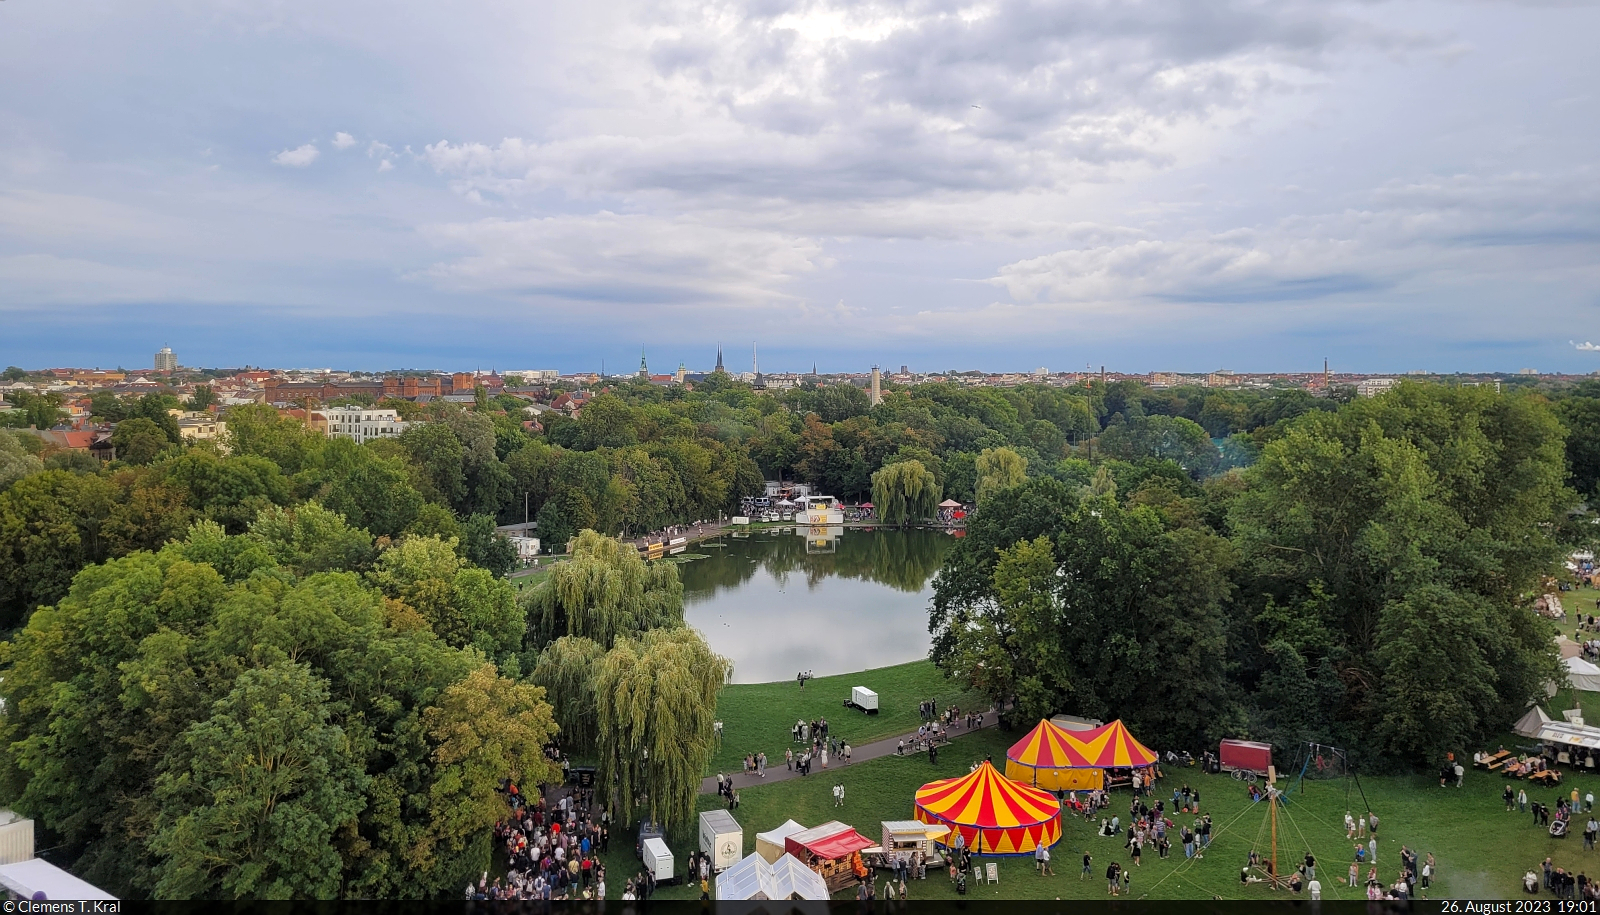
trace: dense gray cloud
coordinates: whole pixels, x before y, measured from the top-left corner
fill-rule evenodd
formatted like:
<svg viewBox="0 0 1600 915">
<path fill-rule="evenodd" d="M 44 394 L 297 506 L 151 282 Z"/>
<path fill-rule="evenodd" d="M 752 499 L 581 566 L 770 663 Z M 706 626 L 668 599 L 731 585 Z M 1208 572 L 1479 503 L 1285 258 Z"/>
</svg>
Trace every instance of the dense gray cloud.
<svg viewBox="0 0 1600 915">
<path fill-rule="evenodd" d="M 532 321 L 554 356 L 608 346 L 617 330 L 664 342 L 827 332 L 840 349 L 963 354 L 995 366 L 1124 357 L 1132 368 L 1203 368 L 1215 358 L 1378 358 L 1392 346 L 1448 367 L 1473 367 L 1487 357 L 1585 368 L 1594 357 L 1571 342 L 1593 307 L 1600 220 L 1593 165 L 1597 66 L 1585 40 L 1600 24 L 1596 5 L 1268 0 L 876 0 L 678 0 L 454 8 L 363 0 L 329 6 L 161 2 L 136 9 L 92 0 L 82 7 L 15 2 L 0 8 L 0 80 L 37 89 L 0 98 L 0 308 L 29 328 L 50 328 L 44 309 L 182 304 L 237 310 L 242 328 L 307 308 L 332 318 L 398 312 L 397 349 L 426 352 L 429 318 Z M 58 326 L 93 336 L 96 320 L 62 311 Z M 271 361 L 211 337 L 197 344 Z M 20 344 L 47 352 L 48 332 Z"/>
</svg>

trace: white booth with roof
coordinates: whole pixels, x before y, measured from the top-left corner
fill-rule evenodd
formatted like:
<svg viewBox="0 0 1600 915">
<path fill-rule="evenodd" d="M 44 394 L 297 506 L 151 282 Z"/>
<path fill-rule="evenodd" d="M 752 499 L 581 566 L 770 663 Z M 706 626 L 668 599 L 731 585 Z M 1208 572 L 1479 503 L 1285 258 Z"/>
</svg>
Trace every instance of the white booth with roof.
<svg viewBox="0 0 1600 915">
<path fill-rule="evenodd" d="M 790 819 L 772 830 L 756 834 L 756 853 L 770 863 L 777 862 L 786 852 L 785 842 L 788 837 L 805 831 L 806 827 Z"/>
</svg>

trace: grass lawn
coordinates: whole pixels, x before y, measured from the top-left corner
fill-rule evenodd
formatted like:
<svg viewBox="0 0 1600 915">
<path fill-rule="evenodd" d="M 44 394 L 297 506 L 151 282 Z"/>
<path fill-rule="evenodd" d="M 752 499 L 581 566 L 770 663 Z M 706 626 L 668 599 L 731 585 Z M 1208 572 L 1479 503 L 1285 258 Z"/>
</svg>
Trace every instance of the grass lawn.
<svg viewBox="0 0 1600 915">
<path fill-rule="evenodd" d="M 766 752 L 769 768 L 782 767 L 784 749 L 799 746 L 791 740 L 791 729 L 798 718 L 810 721 L 824 716 L 830 724 L 830 734 L 856 745 L 914 731 L 919 726 L 918 703 L 932 698 L 941 708 L 953 704 L 966 708 L 986 708 L 988 704 L 977 694 L 967 693 L 946 678 L 929 662 L 925 660 L 883 668 L 810 680 L 803 689 L 794 680 L 759 684 L 725 685 L 719 697 L 717 713 L 723 724 L 722 744 L 712 755 L 710 775 L 718 771 L 741 771 L 743 758 L 746 753 Z M 879 693 L 880 714 L 870 716 L 842 706 L 852 686 L 864 686 Z"/>
<path fill-rule="evenodd" d="M 1359 785 L 1380 819 L 1379 877 L 1389 884 L 1397 877 L 1400 845 L 1435 855 L 1439 872 L 1430 897 L 1506 898 L 1520 895 L 1520 876 L 1549 855 L 1557 866 L 1600 872 L 1600 854 L 1583 851 L 1580 835 L 1554 840 L 1527 815 L 1505 812 L 1499 793 L 1506 781 L 1470 770 L 1463 789 L 1438 787 L 1436 778 L 1417 776 L 1363 779 Z M 745 828 L 745 854 L 754 852 L 754 835 L 792 818 L 808 826 L 839 818 L 875 839 L 881 820 L 910 818 L 914 791 L 927 781 L 964 773 L 974 760 L 990 754 L 997 761 L 1019 734 L 987 731 L 959 737 L 931 767 L 925 757 L 886 758 L 741 791 L 742 805 L 733 815 Z M 1200 775 L 1196 769 L 1169 770 L 1156 796 L 1170 798 L 1172 789 L 1186 781 L 1202 790 L 1203 807 L 1215 820 L 1212 846 L 1201 859 L 1186 863 L 1175 841 L 1175 856 L 1163 861 L 1150 852 L 1133 874 L 1134 895 L 1155 899 L 1272 898 L 1275 892 L 1262 886 L 1240 887 L 1239 872 L 1252 848 L 1268 850 L 1266 806 L 1249 802 L 1242 785 L 1229 777 Z M 1308 848 L 1316 855 L 1326 900 L 1362 898 L 1342 885 L 1355 843 L 1346 841 L 1342 821 L 1348 799 L 1354 813 L 1366 810 L 1360 793 L 1344 781 L 1307 781 L 1304 794 L 1295 786 L 1279 823 L 1279 855 L 1284 867 L 1300 861 Z M 1076 818 L 1067 821 L 1063 840 L 1052 850 L 1055 877 L 1036 877 L 1031 858 L 1001 858 L 999 886 L 968 886 L 971 898 L 1103 898 L 1105 866 L 1112 860 L 1131 865 L 1120 840 L 1096 837 L 1091 826 Z M 607 861 L 611 894 L 618 895 L 628 876 L 638 871 L 630 837 L 614 844 Z M 959 898 L 943 873 L 911 884 L 912 899 Z M 1563 788 L 1530 791 L 1530 796 L 1553 806 L 1558 790 L 1600 791 L 1600 778 L 1571 774 Z M 680 867 L 696 841 L 688 828 L 670 840 Z M 830 788 L 841 781 L 847 788 L 847 807 L 834 809 Z M 660 898 L 696 898 L 694 887 L 662 888 Z M 1093 856 L 1093 875 L 1080 881 L 1081 857 L 1086 850 Z M 1129 793 L 1120 791 L 1110 810 L 1125 818 Z M 716 807 L 717 797 L 701 797 L 701 810 Z"/>
</svg>

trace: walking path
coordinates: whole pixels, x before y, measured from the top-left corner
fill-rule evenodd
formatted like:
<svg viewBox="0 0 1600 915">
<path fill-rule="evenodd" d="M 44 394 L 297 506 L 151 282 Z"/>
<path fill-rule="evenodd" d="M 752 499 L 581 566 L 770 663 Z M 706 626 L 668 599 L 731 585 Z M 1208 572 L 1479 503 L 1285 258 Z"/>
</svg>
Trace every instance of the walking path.
<svg viewBox="0 0 1600 915">
<path fill-rule="evenodd" d="M 841 757 L 830 755 L 831 769 L 821 768 L 819 757 L 814 763 L 811 776 L 848 769 L 863 762 L 895 754 L 899 741 L 916 739 L 916 732 L 910 732 L 858 746 L 852 745 L 850 765 L 842 765 Z M 769 757 L 765 778 L 742 772 L 724 773 L 725 778 L 731 778 L 736 789 L 758 786 L 800 777 L 796 770 L 773 767 L 783 765 L 783 759 Z M 980 729 L 994 728 L 998 722 L 998 714 L 992 709 L 984 712 L 983 724 L 974 728 L 952 726 L 946 729 L 946 735 L 953 739 Z M 717 794 L 717 779 L 714 775 L 703 779 L 700 794 Z M 949 749 L 948 745 L 940 748 L 941 752 Z M 918 751 L 918 755 L 926 755 L 926 751 Z"/>
</svg>

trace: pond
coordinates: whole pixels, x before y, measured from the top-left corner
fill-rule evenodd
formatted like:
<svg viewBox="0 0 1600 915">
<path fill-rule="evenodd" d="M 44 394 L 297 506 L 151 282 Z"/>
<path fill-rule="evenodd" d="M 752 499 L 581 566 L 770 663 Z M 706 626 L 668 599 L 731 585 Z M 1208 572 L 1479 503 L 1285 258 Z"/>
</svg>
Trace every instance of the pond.
<svg viewBox="0 0 1600 915">
<path fill-rule="evenodd" d="M 932 594 L 932 580 L 954 540 L 948 532 L 937 530 L 868 530 L 832 527 L 772 529 L 722 537 L 690 548 L 708 556 L 678 566 L 685 588 L 686 621 L 704 634 L 714 650 L 734 661 L 734 683 L 751 683 L 790 679 L 803 669 L 821 676 L 897 664 L 925 657 L 931 644 L 927 613 Z"/>
</svg>

